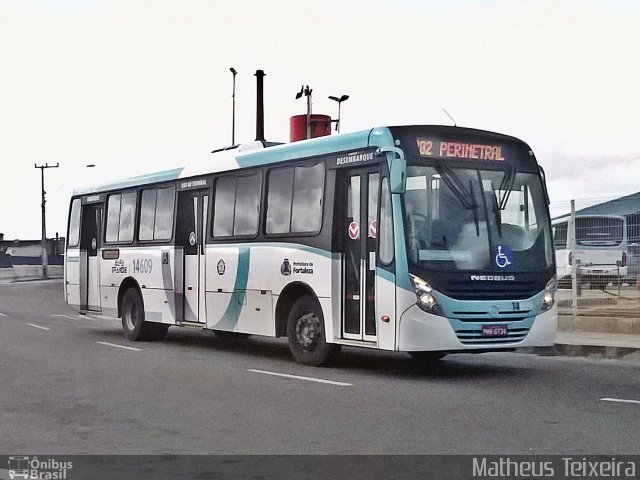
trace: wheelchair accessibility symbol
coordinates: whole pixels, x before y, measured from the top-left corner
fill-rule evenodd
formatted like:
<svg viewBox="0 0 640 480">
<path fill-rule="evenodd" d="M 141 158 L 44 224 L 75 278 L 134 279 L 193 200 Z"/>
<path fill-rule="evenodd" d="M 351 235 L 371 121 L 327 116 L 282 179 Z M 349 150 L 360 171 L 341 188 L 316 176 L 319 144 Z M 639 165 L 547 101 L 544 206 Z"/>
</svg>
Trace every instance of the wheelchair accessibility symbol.
<svg viewBox="0 0 640 480">
<path fill-rule="evenodd" d="M 496 266 L 502 269 L 507 268 L 512 265 L 512 253 L 508 246 L 502 245 L 497 245 L 497 252 L 495 256 L 495 262 Z"/>
</svg>

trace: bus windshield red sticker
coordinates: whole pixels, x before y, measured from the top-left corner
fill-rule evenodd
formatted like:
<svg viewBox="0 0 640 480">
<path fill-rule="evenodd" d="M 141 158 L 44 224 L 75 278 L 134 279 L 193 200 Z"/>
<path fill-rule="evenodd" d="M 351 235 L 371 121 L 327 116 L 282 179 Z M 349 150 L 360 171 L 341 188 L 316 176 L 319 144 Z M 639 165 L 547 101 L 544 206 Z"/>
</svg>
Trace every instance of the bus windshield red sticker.
<svg viewBox="0 0 640 480">
<path fill-rule="evenodd" d="M 354 240 L 359 238 L 359 224 L 354 221 L 350 223 L 348 230 L 348 234 L 351 239 Z"/>
<path fill-rule="evenodd" d="M 376 239 L 377 237 L 377 222 L 376 220 L 372 220 L 369 224 L 368 231 L 368 237 L 371 238 Z"/>
</svg>

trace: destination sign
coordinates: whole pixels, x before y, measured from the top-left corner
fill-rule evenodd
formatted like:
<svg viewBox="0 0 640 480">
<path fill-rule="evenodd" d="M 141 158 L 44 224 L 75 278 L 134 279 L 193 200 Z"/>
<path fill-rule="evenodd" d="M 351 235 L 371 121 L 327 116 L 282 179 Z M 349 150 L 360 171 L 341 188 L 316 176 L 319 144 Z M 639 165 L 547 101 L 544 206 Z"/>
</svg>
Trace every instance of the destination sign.
<svg viewBox="0 0 640 480">
<path fill-rule="evenodd" d="M 200 179 L 184 181 L 183 181 L 178 184 L 178 190 L 184 190 L 201 187 L 206 187 L 208 183 L 207 179 L 206 178 L 202 178 Z"/>
<path fill-rule="evenodd" d="M 331 159 L 326 163 L 329 169 L 355 166 L 381 161 L 384 157 L 376 155 L 373 149 L 361 150 L 339 154 Z"/>
<path fill-rule="evenodd" d="M 420 156 L 430 158 L 443 158 L 473 160 L 496 161 L 500 162 L 505 161 L 502 146 L 463 142 L 449 141 L 444 141 L 436 138 L 418 137 L 416 140 L 418 151 Z"/>
<path fill-rule="evenodd" d="M 88 196 L 83 198 L 83 203 L 94 203 L 99 202 L 103 200 L 103 196 L 99 194 L 95 195 Z"/>
</svg>

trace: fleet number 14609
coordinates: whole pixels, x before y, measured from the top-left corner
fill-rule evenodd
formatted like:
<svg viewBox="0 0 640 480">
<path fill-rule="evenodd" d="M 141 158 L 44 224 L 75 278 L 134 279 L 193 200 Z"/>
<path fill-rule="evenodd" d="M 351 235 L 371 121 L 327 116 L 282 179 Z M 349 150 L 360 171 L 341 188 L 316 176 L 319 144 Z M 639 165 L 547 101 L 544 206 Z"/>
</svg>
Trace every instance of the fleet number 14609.
<svg viewBox="0 0 640 480">
<path fill-rule="evenodd" d="M 152 272 L 152 259 L 133 259 L 133 269 L 134 273 L 147 274 Z"/>
</svg>

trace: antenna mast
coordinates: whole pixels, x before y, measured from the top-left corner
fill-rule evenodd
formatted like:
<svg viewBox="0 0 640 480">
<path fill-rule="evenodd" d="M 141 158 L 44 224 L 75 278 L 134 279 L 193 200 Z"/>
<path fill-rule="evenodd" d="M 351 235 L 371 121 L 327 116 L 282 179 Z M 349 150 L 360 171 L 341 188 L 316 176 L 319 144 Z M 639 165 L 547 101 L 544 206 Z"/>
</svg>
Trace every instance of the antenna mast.
<svg viewBox="0 0 640 480">
<path fill-rule="evenodd" d="M 455 127 L 457 127 L 457 124 L 455 120 L 446 110 L 447 109 L 442 108 L 442 109 L 447 116 L 453 121 Z"/>
<path fill-rule="evenodd" d="M 232 137 L 231 146 L 235 145 L 235 91 L 236 77 L 237 71 L 232 67 L 229 69 L 233 76 L 232 102 Z"/>
</svg>

